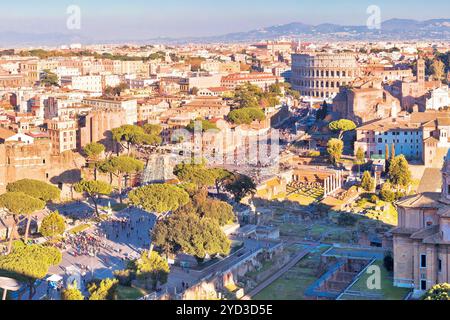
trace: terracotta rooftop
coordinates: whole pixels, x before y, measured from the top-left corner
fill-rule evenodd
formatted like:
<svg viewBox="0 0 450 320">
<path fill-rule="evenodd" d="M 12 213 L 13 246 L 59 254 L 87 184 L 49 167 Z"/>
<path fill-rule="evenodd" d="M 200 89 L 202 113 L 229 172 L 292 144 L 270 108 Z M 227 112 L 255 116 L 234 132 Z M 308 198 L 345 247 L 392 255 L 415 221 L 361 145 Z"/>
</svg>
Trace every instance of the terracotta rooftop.
<svg viewBox="0 0 450 320">
<path fill-rule="evenodd" d="M 422 127 L 436 127 L 440 123 L 441 126 L 450 126 L 450 112 L 436 112 L 430 111 L 428 112 L 417 112 L 406 115 L 400 116 L 396 118 L 388 118 L 379 120 L 362 126 L 357 129 L 360 130 L 370 130 L 382 132 L 392 130 L 405 130 L 418 129 Z"/>
<path fill-rule="evenodd" d="M 397 202 L 397 205 L 404 207 L 411 208 L 440 208 L 442 205 L 438 202 L 441 194 L 437 192 L 426 192 L 424 193 L 406 197 L 401 200 Z"/>
<path fill-rule="evenodd" d="M 15 135 L 16 133 L 14 131 L 3 128 L 0 128 L 0 139 L 7 139 Z"/>
</svg>

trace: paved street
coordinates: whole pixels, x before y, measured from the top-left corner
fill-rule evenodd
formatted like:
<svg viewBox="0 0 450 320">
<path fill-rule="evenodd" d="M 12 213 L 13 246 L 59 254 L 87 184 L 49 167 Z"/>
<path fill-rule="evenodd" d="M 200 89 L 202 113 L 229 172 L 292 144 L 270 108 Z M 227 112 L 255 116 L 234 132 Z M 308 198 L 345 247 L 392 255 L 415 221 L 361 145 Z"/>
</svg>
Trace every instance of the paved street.
<svg viewBox="0 0 450 320">
<path fill-rule="evenodd" d="M 49 274 L 56 274 L 62 276 L 65 282 L 68 278 L 77 280 L 83 289 L 85 289 L 84 284 L 94 278 L 101 279 L 112 277 L 115 270 L 120 270 L 126 267 L 127 260 L 138 258 L 143 250 L 149 249 L 150 244 L 149 229 L 153 228 L 157 217 L 146 212 L 135 208 L 128 208 L 114 215 L 110 220 L 100 223 L 87 231 L 86 234 L 100 239 L 101 243 L 96 254 L 92 255 L 87 254 L 81 255 L 76 253 L 76 248 L 68 247 L 63 253 L 63 259 L 60 265 L 49 270 Z M 47 283 L 42 283 L 34 299 L 40 299 L 46 295 Z M 128 221 L 125 224 L 118 221 Z"/>
</svg>

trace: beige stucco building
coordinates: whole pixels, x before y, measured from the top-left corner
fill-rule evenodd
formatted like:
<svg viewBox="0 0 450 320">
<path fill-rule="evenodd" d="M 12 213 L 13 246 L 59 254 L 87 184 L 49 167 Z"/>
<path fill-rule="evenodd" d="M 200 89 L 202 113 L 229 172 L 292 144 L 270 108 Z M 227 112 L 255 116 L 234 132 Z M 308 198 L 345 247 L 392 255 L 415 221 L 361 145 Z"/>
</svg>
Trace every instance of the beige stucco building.
<svg viewBox="0 0 450 320">
<path fill-rule="evenodd" d="M 398 202 L 399 222 L 398 227 L 393 230 L 394 262 L 394 285 L 400 287 L 413 288 L 418 295 L 436 284 L 450 282 L 450 150 L 447 155 L 442 174 L 443 178 L 442 193 L 429 192 L 407 197 Z"/>
</svg>

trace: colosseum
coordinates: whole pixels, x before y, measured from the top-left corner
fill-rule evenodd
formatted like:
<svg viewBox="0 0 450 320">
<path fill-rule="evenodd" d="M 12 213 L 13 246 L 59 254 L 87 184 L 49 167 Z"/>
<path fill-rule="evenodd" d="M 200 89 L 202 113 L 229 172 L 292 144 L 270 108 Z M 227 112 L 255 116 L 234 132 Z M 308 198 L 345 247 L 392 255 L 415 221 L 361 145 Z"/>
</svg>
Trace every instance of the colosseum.
<svg viewBox="0 0 450 320">
<path fill-rule="evenodd" d="M 318 98 L 331 99 L 339 92 L 339 87 L 344 86 L 352 82 L 360 73 L 360 69 L 356 57 L 353 53 L 321 53 L 295 54 L 292 55 L 292 85 L 293 89 L 299 91 L 302 96 L 306 96 Z"/>
</svg>

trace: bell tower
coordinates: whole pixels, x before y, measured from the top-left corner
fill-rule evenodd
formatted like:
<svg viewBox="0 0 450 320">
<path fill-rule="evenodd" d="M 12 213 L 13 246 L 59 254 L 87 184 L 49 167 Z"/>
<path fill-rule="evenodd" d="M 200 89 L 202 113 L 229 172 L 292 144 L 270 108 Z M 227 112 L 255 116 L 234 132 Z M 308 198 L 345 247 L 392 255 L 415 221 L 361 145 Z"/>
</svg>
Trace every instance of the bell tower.
<svg viewBox="0 0 450 320">
<path fill-rule="evenodd" d="M 419 84 L 419 85 L 423 86 L 425 82 L 425 62 L 420 56 L 417 61 L 417 81 Z"/>
<path fill-rule="evenodd" d="M 445 203 L 450 204 L 450 150 L 449 150 L 445 160 L 445 162 L 442 173 L 443 177 L 442 176 L 443 180 L 442 194 L 441 201 Z"/>
</svg>

